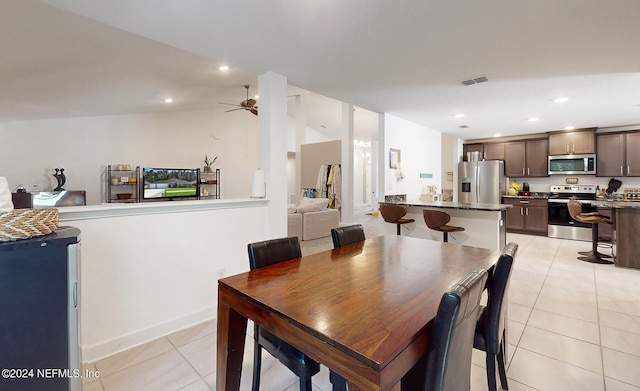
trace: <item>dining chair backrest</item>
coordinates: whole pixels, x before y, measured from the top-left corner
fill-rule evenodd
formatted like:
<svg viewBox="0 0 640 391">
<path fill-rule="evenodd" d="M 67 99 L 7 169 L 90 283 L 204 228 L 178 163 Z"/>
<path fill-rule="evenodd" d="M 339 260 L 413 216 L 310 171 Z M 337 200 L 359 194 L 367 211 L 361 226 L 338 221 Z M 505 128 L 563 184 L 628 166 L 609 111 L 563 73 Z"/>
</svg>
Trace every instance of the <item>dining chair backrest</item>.
<svg viewBox="0 0 640 391">
<path fill-rule="evenodd" d="M 320 368 L 318 363 L 296 348 L 284 341 L 267 330 L 254 323 L 254 356 L 252 390 L 259 390 L 261 373 L 262 349 L 266 350 L 300 378 L 300 391 L 312 391 L 311 377 L 319 372 Z M 288 237 L 247 244 L 251 271 L 256 269 L 301 257 L 301 248 L 297 237 Z"/>
<path fill-rule="evenodd" d="M 363 227 L 361 224 L 353 225 L 335 228 L 331 229 L 331 234 L 333 242 L 334 248 L 337 248 L 349 244 L 366 240 L 365 239 L 365 235 Z"/>
<path fill-rule="evenodd" d="M 297 237 L 287 237 L 285 238 L 281 238 L 257 242 L 248 244 L 248 250 L 250 265 L 250 269 L 252 270 L 284 261 L 301 257 L 301 248 Z"/>
<path fill-rule="evenodd" d="M 429 339 L 427 350 L 426 375 L 424 389 L 430 391 L 457 391 L 470 389 L 471 359 L 476 322 L 480 307 L 480 301 L 487 279 L 487 272 L 482 269 L 475 269 L 452 287 L 450 292 L 445 293 L 442 297 Z"/>
<path fill-rule="evenodd" d="M 504 329 L 506 304 L 505 295 L 508 289 L 512 267 L 518 248 L 518 244 L 511 242 L 504 247 L 490 279 L 488 286 L 488 297 L 486 309 L 487 313 L 486 319 L 485 344 L 485 349 L 492 354 L 497 354 L 500 348 L 500 340 Z"/>
</svg>

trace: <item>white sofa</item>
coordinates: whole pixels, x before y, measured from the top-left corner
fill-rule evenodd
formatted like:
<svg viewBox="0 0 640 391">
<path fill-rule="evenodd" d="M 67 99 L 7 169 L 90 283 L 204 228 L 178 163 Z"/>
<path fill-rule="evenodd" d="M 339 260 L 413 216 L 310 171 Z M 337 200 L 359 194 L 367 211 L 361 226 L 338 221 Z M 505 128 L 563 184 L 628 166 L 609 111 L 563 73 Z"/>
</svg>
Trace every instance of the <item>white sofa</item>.
<svg viewBox="0 0 640 391">
<path fill-rule="evenodd" d="M 289 206 L 288 222 L 288 236 L 296 236 L 301 240 L 311 240 L 326 237 L 331 235 L 331 229 L 339 227 L 340 214 L 337 209 L 326 208 L 327 199 L 309 199 L 303 198 L 298 206 L 292 205 Z"/>
</svg>

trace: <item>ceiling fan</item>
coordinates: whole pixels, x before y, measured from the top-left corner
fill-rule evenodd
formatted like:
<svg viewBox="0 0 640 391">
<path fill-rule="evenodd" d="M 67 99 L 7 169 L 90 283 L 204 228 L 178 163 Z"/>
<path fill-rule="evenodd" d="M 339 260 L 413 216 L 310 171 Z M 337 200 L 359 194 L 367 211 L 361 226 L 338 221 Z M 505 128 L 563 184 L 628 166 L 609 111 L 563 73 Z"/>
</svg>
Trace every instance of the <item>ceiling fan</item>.
<svg viewBox="0 0 640 391">
<path fill-rule="evenodd" d="M 258 115 L 258 106 L 256 106 L 257 101 L 255 99 L 249 98 L 249 91 L 250 85 L 246 83 L 244 86 L 246 90 L 246 99 L 239 104 L 235 104 L 220 102 L 220 104 L 230 105 L 238 107 L 236 108 L 225 111 L 230 112 L 240 110 L 245 110 L 249 111 L 255 115 Z"/>
</svg>

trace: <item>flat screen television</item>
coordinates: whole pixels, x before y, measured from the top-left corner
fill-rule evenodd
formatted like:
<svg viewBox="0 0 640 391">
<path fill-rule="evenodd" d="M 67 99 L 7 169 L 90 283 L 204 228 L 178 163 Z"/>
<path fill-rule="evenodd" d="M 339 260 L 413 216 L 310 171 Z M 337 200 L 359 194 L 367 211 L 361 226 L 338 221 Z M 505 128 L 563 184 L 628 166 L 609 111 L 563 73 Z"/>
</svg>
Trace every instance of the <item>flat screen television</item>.
<svg viewBox="0 0 640 391">
<path fill-rule="evenodd" d="M 198 169 L 172 169 L 143 167 L 143 199 L 147 200 L 158 199 L 167 199 L 197 197 L 198 193 Z"/>
</svg>

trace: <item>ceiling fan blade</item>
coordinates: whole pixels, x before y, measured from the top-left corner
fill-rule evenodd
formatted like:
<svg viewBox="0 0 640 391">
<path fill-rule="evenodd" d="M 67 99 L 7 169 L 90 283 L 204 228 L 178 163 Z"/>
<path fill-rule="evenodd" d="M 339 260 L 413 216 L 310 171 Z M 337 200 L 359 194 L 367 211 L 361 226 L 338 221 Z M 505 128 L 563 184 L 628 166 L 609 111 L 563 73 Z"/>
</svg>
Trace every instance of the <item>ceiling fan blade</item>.
<svg viewBox="0 0 640 391">
<path fill-rule="evenodd" d="M 246 108 L 244 108 L 240 107 L 240 108 L 231 109 L 224 112 L 230 112 L 240 110 L 246 110 Z"/>
<path fill-rule="evenodd" d="M 218 102 L 218 104 L 229 105 L 233 106 L 240 107 L 240 105 L 236 104 L 227 103 L 223 102 Z"/>
<path fill-rule="evenodd" d="M 255 108 L 250 108 L 249 111 L 253 114 L 257 116 L 258 114 L 258 112 L 257 107 L 253 107 Z"/>
</svg>

